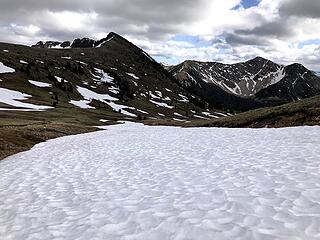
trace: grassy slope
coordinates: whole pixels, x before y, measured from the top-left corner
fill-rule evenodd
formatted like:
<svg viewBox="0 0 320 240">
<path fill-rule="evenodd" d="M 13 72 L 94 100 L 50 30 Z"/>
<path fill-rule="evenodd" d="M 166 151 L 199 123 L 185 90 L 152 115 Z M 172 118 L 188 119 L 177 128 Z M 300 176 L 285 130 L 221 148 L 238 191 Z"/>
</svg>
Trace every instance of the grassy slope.
<svg viewBox="0 0 320 240">
<path fill-rule="evenodd" d="M 269 127 L 286 127 L 306 125 L 320 125 L 320 96 L 314 97 L 291 103 L 286 104 L 279 106 L 267 108 L 263 108 L 238 114 L 233 116 L 214 120 L 205 121 L 201 120 L 197 121 L 191 121 L 193 122 L 185 125 L 188 127 L 250 127 L 254 128 Z"/>
<path fill-rule="evenodd" d="M 76 134 L 90 132 L 98 129 L 91 127 L 86 127 L 81 125 L 73 124 L 69 124 L 58 122 L 31 121 L 26 120 L 14 121 L 14 123 L 0 120 L 1 127 L 0 128 L 0 160 L 8 156 L 19 152 L 24 151 L 29 149 L 36 144 L 46 140 L 54 138 L 68 135 L 72 134 Z"/>
</svg>

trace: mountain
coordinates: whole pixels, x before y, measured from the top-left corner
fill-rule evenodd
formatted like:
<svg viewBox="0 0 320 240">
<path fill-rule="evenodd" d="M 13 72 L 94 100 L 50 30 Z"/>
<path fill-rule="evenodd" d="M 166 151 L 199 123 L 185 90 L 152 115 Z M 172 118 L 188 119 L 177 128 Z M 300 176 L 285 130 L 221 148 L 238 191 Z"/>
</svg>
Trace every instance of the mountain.
<svg viewBox="0 0 320 240">
<path fill-rule="evenodd" d="M 287 66 L 282 66 L 260 57 L 238 64 L 205 63 L 193 61 L 187 61 L 176 66 L 164 66 L 158 63 L 144 51 L 116 33 L 110 33 L 107 37 L 97 41 L 87 38 L 78 39 L 68 42 L 41 42 L 31 47 L 4 43 L 0 43 L 0 111 L 9 118 L 26 118 L 34 120 L 57 119 L 74 123 L 82 122 L 91 126 L 101 122 L 105 123 L 111 120 L 125 119 L 138 120 L 168 120 L 179 123 L 195 119 L 221 118 L 235 111 L 244 111 L 301 99 L 319 94 L 319 78 L 311 71 L 298 64 Z M 58 46 L 63 48 L 55 50 Z"/>
<path fill-rule="evenodd" d="M 316 75 L 311 71 L 306 68 L 300 64 L 291 64 L 293 65 L 286 66 L 284 70 L 284 75 L 281 80 L 274 84 L 268 87 L 263 89 L 256 94 L 256 99 L 260 101 L 269 102 L 276 102 L 274 103 L 295 101 L 310 97 L 315 96 L 320 94 L 320 77 Z"/>
<path fill-rule="evenodd" d="M 75 39 L 72 43 L 69 41 L 60 42 L 58 41 L 40 41 L 34 45 L 32 45 L 32 47 L 37 48 L 53 48 L 57 49 L 76 48 L 91 48 L 100 47 L 107 42 L 112 40 L 112 39 L 116 35 L 112 34 L 111 34 L 107 37 L 99 40 L 95 40 L 88 38 L 84 38 L 80 39 L 80 38 Z"/>
<path fill-rule="evenodd" d="M 313 71 L 315 75 L 320 76 L 320 71 Z"/>
<path fill-rule="evenodd" d="M 50 41 L 42 42 L 44 41 L 39 41 L 39 42 L 32 46 L 32 47 L 39 48 L 53 48 L 57 49 L 66 48 L 70 48 L 71 46 L 71 42 L 67 41 L 63 42 L 55 41 Z"/>
<path fill-rule="evenodd" d="M 0 65 L 4 70 L 0 70 L 0 111 L 9 116 L 21 116 L 36 119 L 62 119 L 73 122 L 82 122 L 96 124 L 100 120 L 104 122 L 109 120 L 126 119 L 137 120 L 149 119 L 153 120 L 168 119 L 178 122 L 182 122 L 194 118 L 218 118 L 227 114 L 216 109 L 208 109 L 208 104 L 195 94 L 191 94 L 179 85 L 177 81 L 158 63 L 144 51 L 116 33 L 110 33 L 106 38 L 96 41 L 86 38 L 74 40 L 69 48 L 59 49 L 54 49 L 60 45 L 55 42 L 38 43 L 32 47 L 4 43 L 0 43 Z"/>
<path fill-rule="evenodd" d="M 300 64 L 295 64 L 288 66 L 281 65 L 260 57 L 257 57 L 248 61 L 234 64 L 225 64 L 213 62 L 186 61 L 176 66 L 169 67 L 169 70 L 175 77 L 186 89 L 196 92 L 212 103 L 222 102 L 227 106 L 234 108 L 254 108 L 287 102 L 313 96 L 320 94 L 320 78 Z M 239 106 L 235 105 L 236 101 Z"/>
</svg>

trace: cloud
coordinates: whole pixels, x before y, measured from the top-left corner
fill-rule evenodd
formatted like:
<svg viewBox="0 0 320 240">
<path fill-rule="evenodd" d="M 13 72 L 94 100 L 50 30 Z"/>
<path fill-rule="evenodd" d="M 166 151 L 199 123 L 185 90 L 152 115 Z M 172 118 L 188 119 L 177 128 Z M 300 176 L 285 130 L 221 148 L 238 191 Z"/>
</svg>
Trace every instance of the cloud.
<svg viewBox="0 0 320 240">
<path fill-rule="evenodd" d="M 153 0 L 110 0 L 106 1 L 100 0 L 81 1 L 79 0 L 67 1 L 61 0 L 51 1 L 31 0 L 27 1 L 23 0 L 10 0 L 1 3 L 0 14 L 0 20 L 3 25 L 8 25 L 13 23 L 18 25 L 27 24 L 33 24 L 44 30 L 44 34 L 48 34 L 48 38 L 54 38 L 61 35 L 61 31 L 66 33 L 73 32 L 76 26 L 80 25 L 85 29 L 89 26 L 95 26 L 95 30 L 102 32 L 116 31 L 122 34 L 142 35 L 150 39 L 158 39 L 177 32 L 184 26 L 188 26 L 192 22 L 196 21 L 202 17 L 204 13 L 211 4 L 209 0 L 165 0 L 161 1 Z M 69 26 L 69 28 L 62 28 L 63 24 Z M 93 14 L 97 18 L 92 18 Z M 88 33 L 91 34 L 90 27 Z"/>
<path fill-rule="evenodd" d="M 205 61 L 215 61 L 232 62 L 245 60 L 260 55 L 282 63 L 288 63 L 299 61 L 311 68 L 320 69 L 320 58 L 318 49 L 320 41 L 320 0 L 263 0 L 259 1 L 223 0 L 108 0 L 57 0 L 53 1 L 43 0 L 11 0 L 1 2 L 0 15 L 0 41 L 28 44 L 32 44 L 40 40 L 71 40 L 78 37 L 89 37 L 99 39 L 104 37 L 111 31 L 117 32 L 149 52 L 157 58 L 174 64 L 187 59 L 193 59 Z M 176 36 L 185 36 L 180 39 Z"/>
<path fill-rule="evenodd" d="M 282 5 L 280 9 L 281 14 L 289 16 L 307 17 L 310 18 L 320 18 L 320 4 L 319 0 L 286 0 Z"/>
</svg>

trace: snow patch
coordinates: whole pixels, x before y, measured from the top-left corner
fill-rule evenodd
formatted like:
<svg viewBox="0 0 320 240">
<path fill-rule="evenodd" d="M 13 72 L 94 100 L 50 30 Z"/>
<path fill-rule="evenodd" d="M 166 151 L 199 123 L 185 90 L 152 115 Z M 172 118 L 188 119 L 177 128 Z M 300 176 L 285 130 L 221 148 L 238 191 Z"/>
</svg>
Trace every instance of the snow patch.
<svg viewBox="0 0 320 240">
<path fill-rule="evenodd" d="M 100 119 L 99 121 L 104 123 L 107 122 L 111 121 L 112 120 Z"/>
<path fill-rule="evenodd" d="M 96 108 L 89 105 L 92 102 L 88 100 L 83 100 L 75 101 L 77 100 L 72 100 L 70 101 L 69 102 L 69 103 L 78 107 L 82 109 L 94 109 Z"/>
<path fill-rule="evenodd" d="M 15 69 L 5 66 L 1 61 L 0 63 L 0 74 L 3 73 L 11 73 L 15 72 Z"/>
<path fill-rule="evenodd" d="M 193 115 L 193 117 L 201 119 L 209 120 L 209 118 L 197 115 Z"/>
<path fill-rule="evenodd" d="M 30 84 L 31 82 L 31 84 L 36 86 L 39 87 L 52 87 L 52 85 L 47 83 L 41 82 L 30 80 L 28 80 Z"/>
<path fill-rule="evenodd" d="M 275 84 L 279 82 L 286 76 L 284 67 L 281 67 L 276 74 L 275 78 L 270 81 L 270 85 L 271 85 Z"/>
<path fill-rule="evenodd" d="M 173 106 L 171 106 L 167 104 L 162 102 L 158 102 L 153 100 L 150 100 L 150 102 L 158 106 L 167 108 L 172 109 L 175 107 Z"/>
<path fill-rule="evenodd" d="M 28 103 L 20 102 L 22 100 L 26 100 L 31 97 L 33 96 L 16 91 L 3 88 L 0 88 L 0 102 L 11 106 L 21 108 L 25 108 L 31 110 L 44 110 L 51 109 L 52 107 L 40 105 L 37 105 Z"/>
<path fill-rule="evenodd" d="M 108 94 L 100 94 L 83 87 L 78 86 L 77 89 L 77 90 L 86 100 L 90 100 L 94 99 L 100 101 L 108 100 L 109 101 L 117 101 L 118 99 L 113 97 Z"/>
<path fill-rule="evenodd" d="M 22 64 L 28 65 L 29 63 L 23 60 L 18 61 Z"/>
<path fill-rule="evenodd" d="M 140 78 L 135 75 L 136 74 L 130 73 L 128 73 L 126 74 L 132 77 L 137 80 L 140 79 Z"/>
<path fill-rule="evenodd" d="M 69 102 L 81 108 L 92 108 L 92 107 L 88 105 L 93 99 L 100 101 L 108 105 L 116 111 L 128 116 L 132 117 L 136 117 L 138 116 L 125 110 L 125 108 L 128 109 L 137 110 L 133 107 L 131 107 L 119 104 L 112 102 L 113 101 L 118 101 L 118 99 L 113 97 L 108 94 L 100 94 L 90 90 L 89 89 L 78 86 L 77 88 L 78 92 L 82 95 L 85 100 L 77 101 L 71 101 Z"/>
<path fill-rule="evenodd" d="M 95 70 L 98 74 L 98 75 L 93 74 L 93 76 L 97 79 L 102 82 L 108 83 L 112 83 L 114 80 L 114 78 L 112 77 L 107 73 L 103 71 L 104 70 L 98 68 L 94 68 Z"/>
<path fill-rule="evenodd" d="M 64 82 L 69 82 L 67 80 L 63 79 L 62 78 L 58 76 L 54 76 L 56 80 L 60 83 L 62 83 L 62 79 Z"/>
<path fill-rule="evenodd" d="M 96 46 L 96 48 L 100 48 L 101 46 L 107 42 L 111 41 L 115 36 L 113 36 L 105 41 L 103 41 L 103 42 Z"/>
</svg>

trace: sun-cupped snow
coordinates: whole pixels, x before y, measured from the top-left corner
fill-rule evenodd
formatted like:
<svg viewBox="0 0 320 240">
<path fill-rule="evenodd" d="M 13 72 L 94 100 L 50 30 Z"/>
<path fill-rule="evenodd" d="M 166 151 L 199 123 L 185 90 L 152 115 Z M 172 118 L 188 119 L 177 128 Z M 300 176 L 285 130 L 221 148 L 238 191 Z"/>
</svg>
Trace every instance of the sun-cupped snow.
<svg viewBox="0 0 320 240">
<path fill-rule="evenodd" d="M 37 145 L 29 151 L 15 155 L 0 162 L 0 239 L 183 239 L 220 240 L 241 239 L 245 240 L 278 239 L 298 239 L 319 240 L 320 200 L 319 127 L 305 127 L 278 129 L 240 129 L 149 127 L 133 124 L 110 126 L 104 131 L 55 139 Z"/>
<path fill-rule="evenodd" d="M 0 63 L 0 74 L 3 73 L 11 73 L 15 72 L 15 69 L 5 66 L 1 61 Z"/>
<path fill-rule="evenodd" d="M 3 103 L 14 107 L 23 108 L 31 110 L 47 110 L 53 108 L 49 106 L 37 105 L 34 104 L 21 102 L 21 100 L 26 100 L 31 97 L 33 96 L 26 94 L 17 91 L 11 90 L 4 88 L 0 88 L 0 103 Z M 16 109 L 14 110 L 18 110 L 20 109 Z"/>
<path fill-rule="evenodd" d="M 52 87 L 52 84 L 50 84 L 43 82 L 36 81 L 32 80 L 28 80 L 30 84 L 31 83 L 33 85 L 34 85 L 38 87 Z"/>
</svg>

